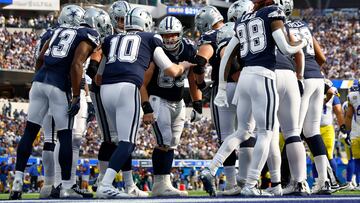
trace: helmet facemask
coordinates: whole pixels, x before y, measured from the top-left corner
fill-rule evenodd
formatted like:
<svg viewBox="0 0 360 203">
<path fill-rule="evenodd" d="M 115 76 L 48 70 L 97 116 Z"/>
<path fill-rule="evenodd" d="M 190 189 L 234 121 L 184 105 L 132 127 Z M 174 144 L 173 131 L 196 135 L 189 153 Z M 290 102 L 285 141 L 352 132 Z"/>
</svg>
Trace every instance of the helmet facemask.
<svg viewBox="0 0 360 203">
<path fill-rule="evenodd" d="M 161 35 L 163 39 L 164 48 L 168 51 L 173 52 L 177 51 L 180 46 L 181 40 L 181 33 L 168 33 L 166 34 L 161 34 Z"/>
</svg>

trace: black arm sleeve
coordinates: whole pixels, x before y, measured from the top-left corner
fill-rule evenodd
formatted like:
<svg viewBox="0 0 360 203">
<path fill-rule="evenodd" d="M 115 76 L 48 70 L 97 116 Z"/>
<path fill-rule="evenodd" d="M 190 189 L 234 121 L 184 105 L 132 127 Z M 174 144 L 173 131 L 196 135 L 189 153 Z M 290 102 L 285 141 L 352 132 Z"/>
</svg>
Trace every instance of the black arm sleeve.
<svg viewBox="0 0 360 203">
<path fill-rule="evenodd" d="M 94 60 L 90 60 L 89 66 L 88 67 L 86 73 L 91 79 L 93 79 L 97 72 L 98 66 L 99 66 L 99 62 L 98 62 Z"/>
</svg>

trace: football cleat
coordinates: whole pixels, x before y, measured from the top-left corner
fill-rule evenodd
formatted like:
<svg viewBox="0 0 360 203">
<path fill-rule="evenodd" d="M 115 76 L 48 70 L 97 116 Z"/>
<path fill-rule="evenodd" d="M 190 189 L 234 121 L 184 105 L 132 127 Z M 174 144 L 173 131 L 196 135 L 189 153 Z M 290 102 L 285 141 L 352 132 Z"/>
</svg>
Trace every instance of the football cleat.
<svg viewBox="0 0 360 203">
<path fill-rule="evenodd" d="M 54 186 L 52 185 L 45 185 L 40 189 L 40 193 L 39 198 L 42 199 L 47 199 L 51 197 L 51 191 L 53 190 Z"/>
<path fill-rule="evenodd" d="M 241 195 L 244 196 L 274 196 L 273 194 L 269 193 L 266 191 L 261 190 L 256 186 L 252 187 L 246 186 L 241 190 Z"/>
<path fill-rule="evenodd" d="M 106 185 L 100 184 L 97 189 L 96 194 L 96 198 L 105 199 L 119 199 L 132 197 L 130 195 L 124 192 L 120 191 L 111 185 Z"/>
<path fill-rule="evenodd" d="M 215 181 L 215 177 L 213 176 L 208 168 L 207 168 L 203 170 L 200 175 L 200 179 L 202 182 L 204 186 L 205 191 L 211 196 L 217 196 L 216 191 Z"/>
<path fill-rule="evenodd" d="M 22 190 L 23 184 L 22 180 L 14 180 L 11 192 L 9 198 L 11 200 L 18 200 L 22 198 Z"/>
<path fill-rule="evenodd" d="M 136 197 L 148 197 L 149 195 L 148 193 L 141 190 L 134 184 L 134 185 L 127 187 L 126 186 L 125 193 L 126 193 L 131 196 Z"/>
</svg>

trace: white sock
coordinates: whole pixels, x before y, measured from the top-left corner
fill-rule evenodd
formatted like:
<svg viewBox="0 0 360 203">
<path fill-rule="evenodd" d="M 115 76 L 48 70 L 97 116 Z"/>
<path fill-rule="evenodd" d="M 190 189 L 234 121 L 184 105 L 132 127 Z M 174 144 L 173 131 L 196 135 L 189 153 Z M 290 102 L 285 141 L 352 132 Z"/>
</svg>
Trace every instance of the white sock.
<svg viewBox="0 0 360 203">
<path fill-rule="evenodd" d="M 99 161 L 99 174 L 100 174 L 104 175 L 106 171 L 107 167 L 108 169 L 109 161 Z"/>
<path fill-rule="evenodd" d="M 122 172 L 123 176 L 123 179 L 125 183 L 125 187 L 126 187 L 130 186 L 135 185 L 133 180 L 132 171 L 132 170 L 128 171 L 124 171 Z"/>
<path fill-rule="evenodd" d="M 73 185 L 71 178 L 70 180 L 63 180 L 61 181 L 62 185 L 63 188 L 66 189 L 70 189 Z"/>
<path fill-rule="evenodd" d="M 271 178 L 271 182 L 273 183 L 277 183 L 281 182 L 281 154 L 279 144 L 279 134 L 276 130 L 276 133 L 273 134 L 270 145 L 269 152 L 267 160 L 267 164 L 268 166 Z"/>
<path fill-rule="evenodd" d="M 73 157 L 71 171 L 71 178 L 70 178 L 74 186 L 75 183 L 76 185 L 76 171 L 78 163 L 79 157 L 79 152 L 82 138 L 81 135 L 77 135 L 73 134 L 73 138 L 72 142 L 73 148 L 72 146 Z"/>
<path fill-rule="evenodd" d="M 318 177 L 321 181 L 329 179 L 327 177 L 327 168 L 328 160 L 326 155 L 321 155 L 319 156 L 315 156 L 314 159 L 315 164 L 317 172 L 318 172 Z"/>
<path fill-rule="evenodd" d="M 224 174 L 226 177 L 226 188 L 231 188 L 235 186 L 236 184 L 236 171 L 235 166 L 224 166 Z"/>
<path fill-rule="evenodd" d="M 289 163 L 289 167 L 292 179 L 296 181 L 297 182 L 301 182 L 305 180 L 306 180 L 307 176 L 306 167 L 306 155 L 305 148 L 302 142 L 295 142 L 287 145 L 286 146 L 286 150 L 287 158 Z"/>
<path fill-rule="evenodd" d="M 59 162 L 59 154 L 60 144 L 58 141 L 55 146 L 54 153 L 54 157 L 55 173 L 55 182 L 54 187 L 56 187 L 62 182 L 61 179 L 61 168 Z"/>
<path fill-rule="evenodd" d="M 254 147 L 253 157 L 251 162 L 250 164 L 250 168 L 248 173 L 246 185 L 250 187 L 254 187 L 257 183 L 260 176 L 261 171 L 263 168 L 267 160 L 272 136 L 273 131 L 266 131 L 262 133 L 261 132 L 257 132 L 257 138 L 256 143 Z"/>
<path fill-rule="evenodd" d="M 24 173 L 25 172 L 19 171 L 15 171 L 15 178 L 13 179 L 23 181 Z"/>
<path fill-rule="evenodd" d="M 104 185 L 109 185 L 111 186 L 116 176 L 117 172 L 111 168 L 108 168 L 106 171 L 106 172 L 103 178 L 102 183 Z"/>
<path fill-rule="evenodd" d="M 216 154 L 210 164 L 209 168 L 211 172 L 212 175 L 215 175 L 218 168 L 219 167 L 220 167 L 228 156 L 233 152 L 236 147 L 240 145 L 241 142 L 249 138 L 250 136 L 251 135 L 242 136 L 239 133 L 239 129 L 232 134 L 227 137 L 224 141 Z"/>
<path fill-rule="evenodd" d="M 253 147 L 240 147 L 239 149 L 238 158 L 239 162 L 238 171 L 238 175 L 240 180 L 246 180 L 248 172 L 252 158 L 254 149 Z"/>
<path fill-rule="evenodd" d="M 53 185 L 55 181 L 55 171 L 54 156 L 54 152 L 52 151 L 47 151 L 43 150 L 42 155 L 42 159 L 44 170 L 44 184 L 47 185 Z"/>
</svg>

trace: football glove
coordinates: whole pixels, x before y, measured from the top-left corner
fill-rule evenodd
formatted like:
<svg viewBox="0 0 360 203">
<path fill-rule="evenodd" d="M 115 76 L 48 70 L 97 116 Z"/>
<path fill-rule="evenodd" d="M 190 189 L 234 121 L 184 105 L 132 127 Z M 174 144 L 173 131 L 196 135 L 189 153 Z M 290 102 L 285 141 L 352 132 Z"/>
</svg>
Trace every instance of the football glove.
<svg viewBox="0 0 360 203">
<path fill-rule="evenodd" d="M 193 107 L 190 117 L 191 118 L 190 121 L 192 122 L 196 122 L 202 119 L 202 101 L 200 100 L 198 101 L 194 101 L 193 103 Z"/>
<path fill-rule="evenodd" d="M 219 84 L 218 89 L 217 95 L 216 96 L 214 100 L 214 104 L 220 107 L 229 107 L 229 105 L 227 101 L 226 84 L 226 83 L 224 84 Z"/>
<path fill-rule="evenodd" d="M 302 80 L 298 80 L 298 86 L 300 93 L 301 97 L 303 95 L 304 91 L 304 84 Z"/>
<path fill-rule="evenodd" d="M 90 122 L 94 120 L 95 116 L 95 111 L 94 106 L 92 102 L 87 102 L 88 107 L 87 111 L 88 113 L 87 122 Z"/>
<path fill-rule="evenodd" d="M 351 143 L 350 134 L 347 134 L 347 137 L 345 139 L 345 143 L 350 146 L 351 146 Z"/>
<path fill-rule="evenodd" d="M 71 103 L 68 109 L 68 114 L 73 117 L 77 114 L 80 108 L 80 96 L 74 96 L 72 99 Z"/>
</svg>

